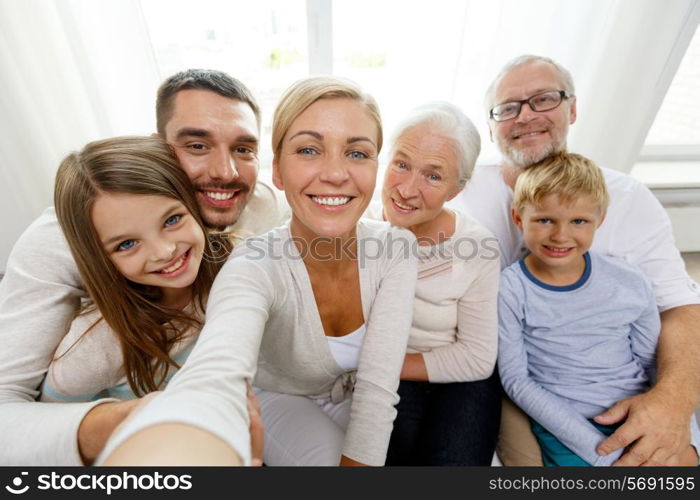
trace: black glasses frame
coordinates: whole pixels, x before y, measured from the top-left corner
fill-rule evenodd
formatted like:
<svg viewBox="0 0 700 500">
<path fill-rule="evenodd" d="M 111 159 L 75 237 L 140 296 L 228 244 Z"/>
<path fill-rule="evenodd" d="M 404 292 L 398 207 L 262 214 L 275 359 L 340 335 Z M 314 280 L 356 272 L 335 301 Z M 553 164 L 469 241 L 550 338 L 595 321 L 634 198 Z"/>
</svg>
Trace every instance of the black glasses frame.
<svg viewBox="0 0 700 500">
<path fill-rule="evenodd" d="M 561 99 L 557 105 L 546 110 L 539 111 L 535 109 L 531 101 L 536 98 L 542 95 L 554 91 L 543 92 L 530 97 L 528 99 L 516 101 L 509 101 L 495 106 L 490 110 L 489 115 L 490 119 L 498 122 L 507 121 L 516 118 L 521 112 L 523 104 L 527 104 L 533 112 L 541 112 L 550 111 L 557 108 L 563 101 L 571 97 L 565 90 L 557 90 L 558 94 Z M 496 119 L 494 115 L 494 109 L 504 104 L 517 104 L 518 108 L 516 113 L 513 117 L 501 120 Z"/>
</svg>

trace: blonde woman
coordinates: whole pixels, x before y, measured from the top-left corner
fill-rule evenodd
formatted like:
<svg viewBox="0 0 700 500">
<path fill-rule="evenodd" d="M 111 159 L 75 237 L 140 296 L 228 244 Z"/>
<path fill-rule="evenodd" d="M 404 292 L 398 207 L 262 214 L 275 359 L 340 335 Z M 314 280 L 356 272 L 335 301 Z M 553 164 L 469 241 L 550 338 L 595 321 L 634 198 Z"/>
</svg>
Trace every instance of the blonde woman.
<svg viewBox="0 0 700 500">
<path fill-rule="evenodd" d="M 189 360 L 164 393 L 154 399 L 128 423 L 109 446 L 107 464 L 144 463 L 249 463 L 245 402 L 245 381 L 253 378 L 259 394 L 266 431 L 265 462 L 270 465 L 383 465 L 396 411 L 397 389 L 411 321 L 416 262 L 408 250 L 415 240 L 410 232 L 377 221 L 359 221 L 372 196 L 376 179 L 378 154 L 382 145 L 381 121 L 375 101 L 351 82 L 327 77 L 314 77 L 296 83 L 285 92 L 275 112 L 273 128 L 273 183 L 284 191 L 293 213 L 290 224 L 248 241 L 234 253 L 217 278 L 211 294 L 206 325 Z M 197 450 L 184 454 L 176 450 L 181 445 L 197 443 Z"/>
</svg>

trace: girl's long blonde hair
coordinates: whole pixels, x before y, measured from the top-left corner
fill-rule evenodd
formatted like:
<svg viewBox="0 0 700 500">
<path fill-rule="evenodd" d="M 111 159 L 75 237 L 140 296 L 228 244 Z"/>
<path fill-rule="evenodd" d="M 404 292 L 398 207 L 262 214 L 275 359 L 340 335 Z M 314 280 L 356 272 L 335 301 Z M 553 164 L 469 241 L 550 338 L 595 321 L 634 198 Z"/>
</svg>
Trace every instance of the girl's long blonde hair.
<svg viewBox="0 0 700 500">
<path fill-rule="evenodd" d="M 92 222 L 91 214 L 95 200 L 103 193 L 113 193 L 162 196 L 180 201 L 194 218 L 207 236 L 207 243 L 198 274 L 192 285 L 192 294 L 196 307 L 203 311 L 210 287 L 230 248 L 230 242 L 221 234 L 208 234 L 200 215 L 193 188 L 186 174 L 181 170 L 173 150 L 161 139 L 146 137 L 119 137 L 88 143 L 82 151 L 69 154 L 59 166 L 55 181 L 54 202 L 59 223 L 65 236 L 90 299 L 83 307 L 81 314 L 97 308 L 119 340 L 124 360 L 124 371 L 130 387 L 137 396 L 160 389 L 170 366 L 178 366 L 170 356 L 170 350 L 189 328 L 201 329 L 200 316 L 159 305 L 163 293 L 160 288 L 131 282 L 118 271 L 103 247 Z"/>
</svg>

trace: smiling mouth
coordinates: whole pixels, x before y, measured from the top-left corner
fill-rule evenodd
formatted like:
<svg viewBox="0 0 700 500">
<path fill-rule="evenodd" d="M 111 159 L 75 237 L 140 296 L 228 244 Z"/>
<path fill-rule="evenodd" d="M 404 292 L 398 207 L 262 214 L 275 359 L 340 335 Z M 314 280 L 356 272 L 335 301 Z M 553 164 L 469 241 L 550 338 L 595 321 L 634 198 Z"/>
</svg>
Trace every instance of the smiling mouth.
<svg viewBox="0 0 700 500">
<path fill-rule="evenodd" d="M 523 133 L 518 134 L 514 134 L 512 137 L 516 140 L 521 139 L 525 139 L 545 134 L 548 130 L 541 130 L 539 131 L 534 131 Z"/>
<path fill-rule="evenodd" d="M 220 201 L 231 199 L 239 191 L 233 192 L 221 192 L 201 191 L 204 195 L 212 199 Z"/>
<path fill-rule="evenodd" d="M 181 256 L 177 260 L 171 264 L 157 271 L 153 271 L 152 274 L 161 275 L 171 275 L 183 268 L 188 261 L 191 253 L 191 247 Z"/>
<path fill-rule="evenodd" d="M 545 134 L 549 132 L 549 128 L 546 127 L 542 129 L 516 130 L 511 133 L 511 138 L 515 140 L 520 139 L 528 139 L 532 137 L 536 137 Z"/>
<path fill-rule="evenodd" d="M 543 245 L 543 247 L 548 254 L 555 257 L 560 256 L 564 256 L 568 254 L 573 251 L 575 247 L 558 247 Z"/>
<path fill-rule="evenodd" d="M 239 190 L 230 191 L 210 191 L 201 189 L 197 192 L 205 201 L 209 205 L 215 207 L 226 208 L 234 205 L 243 191 Z"/>
<path fill-rule="evenodd" d="M 309 196 L 313 202 L 319 205 L 329 207 L 337 207 L 346 205 L 355 198 L 354 197 L 348 196 L 325 196 L 309 195 Z"/>
<path fill-rule="evenodd" d="M 395 207 L 399 209 L 399 211 L 406 212 L 411 212 L 417 210 L 417 207 L 409 206 L 411 205 L 406 205 L 400 202 L 393 198 L 391 198 L 391 200 Z"/>
</svg>

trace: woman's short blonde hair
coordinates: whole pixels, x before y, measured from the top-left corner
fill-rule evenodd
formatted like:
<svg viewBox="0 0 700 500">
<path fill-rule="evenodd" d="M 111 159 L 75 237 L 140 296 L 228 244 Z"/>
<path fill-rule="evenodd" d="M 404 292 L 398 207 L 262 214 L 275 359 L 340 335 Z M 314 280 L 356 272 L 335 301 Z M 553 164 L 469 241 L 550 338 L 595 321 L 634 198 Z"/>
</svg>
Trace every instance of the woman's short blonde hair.
<svg viewBox="0 0 700 500">
<path fill-rule="evenodd" d="M 354 100 L 364 105 L 371 118 L 375 121 L 378 130 L 377 145 L 377 152 L 381 150 L 383 138 L 381 118 L 378 106 L 373 97 L 362 90 L 357 84 L 350 80 L 328 76 L 319 76 L 302 79 L 296 82 L 284 92 L 274 112 L 272 132 L 272 146 L 275 157 L 279 154 L 285 136 L 294 120 L 310 106 L 320 99 L 344 98 Z"/>
<path fill-rule="evenodd" d="M 552 194 L 557 194 L 564 203 L 571 203 L 582 196 L 589 196 L 600 210 L 602 215 L 606 212 L 609 202 L 609 197 L 604 177 L 599 167 L 591 160 L 579 154 L 561 152 L 545 159 L 527 168 L 519 175 L 515 186 L 512 207 L 516 212 L 521 213 L 526 205 L 539 205 L 544 198 Z"/>
</svg>

